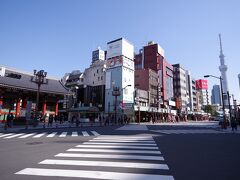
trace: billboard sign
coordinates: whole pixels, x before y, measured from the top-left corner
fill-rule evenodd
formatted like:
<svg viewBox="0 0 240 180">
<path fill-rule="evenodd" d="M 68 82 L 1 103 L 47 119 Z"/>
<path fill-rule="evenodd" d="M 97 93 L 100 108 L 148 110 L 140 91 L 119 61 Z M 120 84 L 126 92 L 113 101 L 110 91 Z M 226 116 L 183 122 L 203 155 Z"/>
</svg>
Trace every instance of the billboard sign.
<svg viewBox="0 0 240 180">
<path fill-rule="evenodd" d="M 208 84 L 207 80 L 201 79 L 200 80 L 196 80 L 196 89 L 200 89 L 207 90 L 208 88 Z"/>
</svg>

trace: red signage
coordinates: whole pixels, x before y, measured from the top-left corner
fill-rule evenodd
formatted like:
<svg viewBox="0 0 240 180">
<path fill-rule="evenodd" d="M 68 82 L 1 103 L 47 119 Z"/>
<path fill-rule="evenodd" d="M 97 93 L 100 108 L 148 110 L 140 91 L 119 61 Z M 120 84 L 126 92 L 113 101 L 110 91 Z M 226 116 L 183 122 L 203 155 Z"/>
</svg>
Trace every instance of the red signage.
<svg viewBox="0 0 240 180">
<path fill-rule="evenodd" d="M 196 80 L 196 89 L 202 89 L 207 90 L 208 88 L 208 81 L 203 79 L 199 79 L 201 80 Z"/>
</svg>

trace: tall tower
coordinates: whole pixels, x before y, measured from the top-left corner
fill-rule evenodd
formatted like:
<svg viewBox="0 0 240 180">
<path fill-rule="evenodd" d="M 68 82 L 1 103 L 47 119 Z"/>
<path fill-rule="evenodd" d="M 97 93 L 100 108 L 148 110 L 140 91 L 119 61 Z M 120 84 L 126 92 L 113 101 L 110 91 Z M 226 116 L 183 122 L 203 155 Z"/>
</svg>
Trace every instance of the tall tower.
<svg viewBox="0 0 240 180">
<path fill-rule="evenodd" d="M 220 60 L 220 64 L 219 69 L 221 73 L 222 81 L 222 85 L 224 96 L 224 101 L 225 105 L 228 105 L 227 92 L 229 91 L 228 87 L 227 76 L 226 72 L 227 70 L 227 65 L 226 67 L 224 58 L 225 57 L 223 53 L 222 47 L 221 34 L 219 34 L 220 48 L 220 57 L 219 55 Z"/>
</svg>

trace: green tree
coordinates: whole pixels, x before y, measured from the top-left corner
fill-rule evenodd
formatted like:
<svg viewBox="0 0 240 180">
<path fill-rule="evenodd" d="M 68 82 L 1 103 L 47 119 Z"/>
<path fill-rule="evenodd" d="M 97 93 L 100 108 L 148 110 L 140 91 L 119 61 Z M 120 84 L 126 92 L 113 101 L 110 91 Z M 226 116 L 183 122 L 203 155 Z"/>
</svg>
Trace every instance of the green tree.
<svg viewBox="0 0 240 180">
<path fill-rule="evenodd" d="M 206 105 L 204 108 L 204 112 L 209 113 L 214 116 L 215 114 L 216 116 L 216 111 L 214 109 L 211 105 Z"/>
</svg>

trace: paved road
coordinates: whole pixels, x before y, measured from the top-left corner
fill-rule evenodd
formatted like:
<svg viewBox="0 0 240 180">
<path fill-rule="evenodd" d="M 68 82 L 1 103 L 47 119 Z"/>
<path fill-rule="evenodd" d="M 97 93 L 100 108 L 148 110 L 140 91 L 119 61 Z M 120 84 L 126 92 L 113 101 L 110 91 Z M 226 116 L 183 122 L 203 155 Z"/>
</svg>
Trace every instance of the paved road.
<svg viewBox="0 0 240 180">
<path fill-rule="evenodd" d="M 55 134 L 55 130 L 16 132 L 12 135 L 0 136 L 0 144 L 1 142 L 0 155 L 1 162 L 0 171 L 0 179 L 5 180 L 16 179 L 20 180 L 68 179 L 76 179 L 76 177 L 83 179 L 139 179 L 188 180 L 209 180 L 215 179 L 222 180 L 239 180 L 238 168 L 240 160 L 239 154 L 240 150 L 240 135 L 236 133 L 223 133 L 218 129 L 210 128 L 182 126 L 180 127 L 165 128 L 157 125 L 146 125 L 147 129 L 142 127 L 125 130 L 115 130 L 120 127 L 111 127 L 76 129 L 61 129 Z M 164 133 L 164 131 L 176 131 L 194 131 L 199 133 Z M 205 133 L 208 131 L 220 133 Z"/>
</svg>

